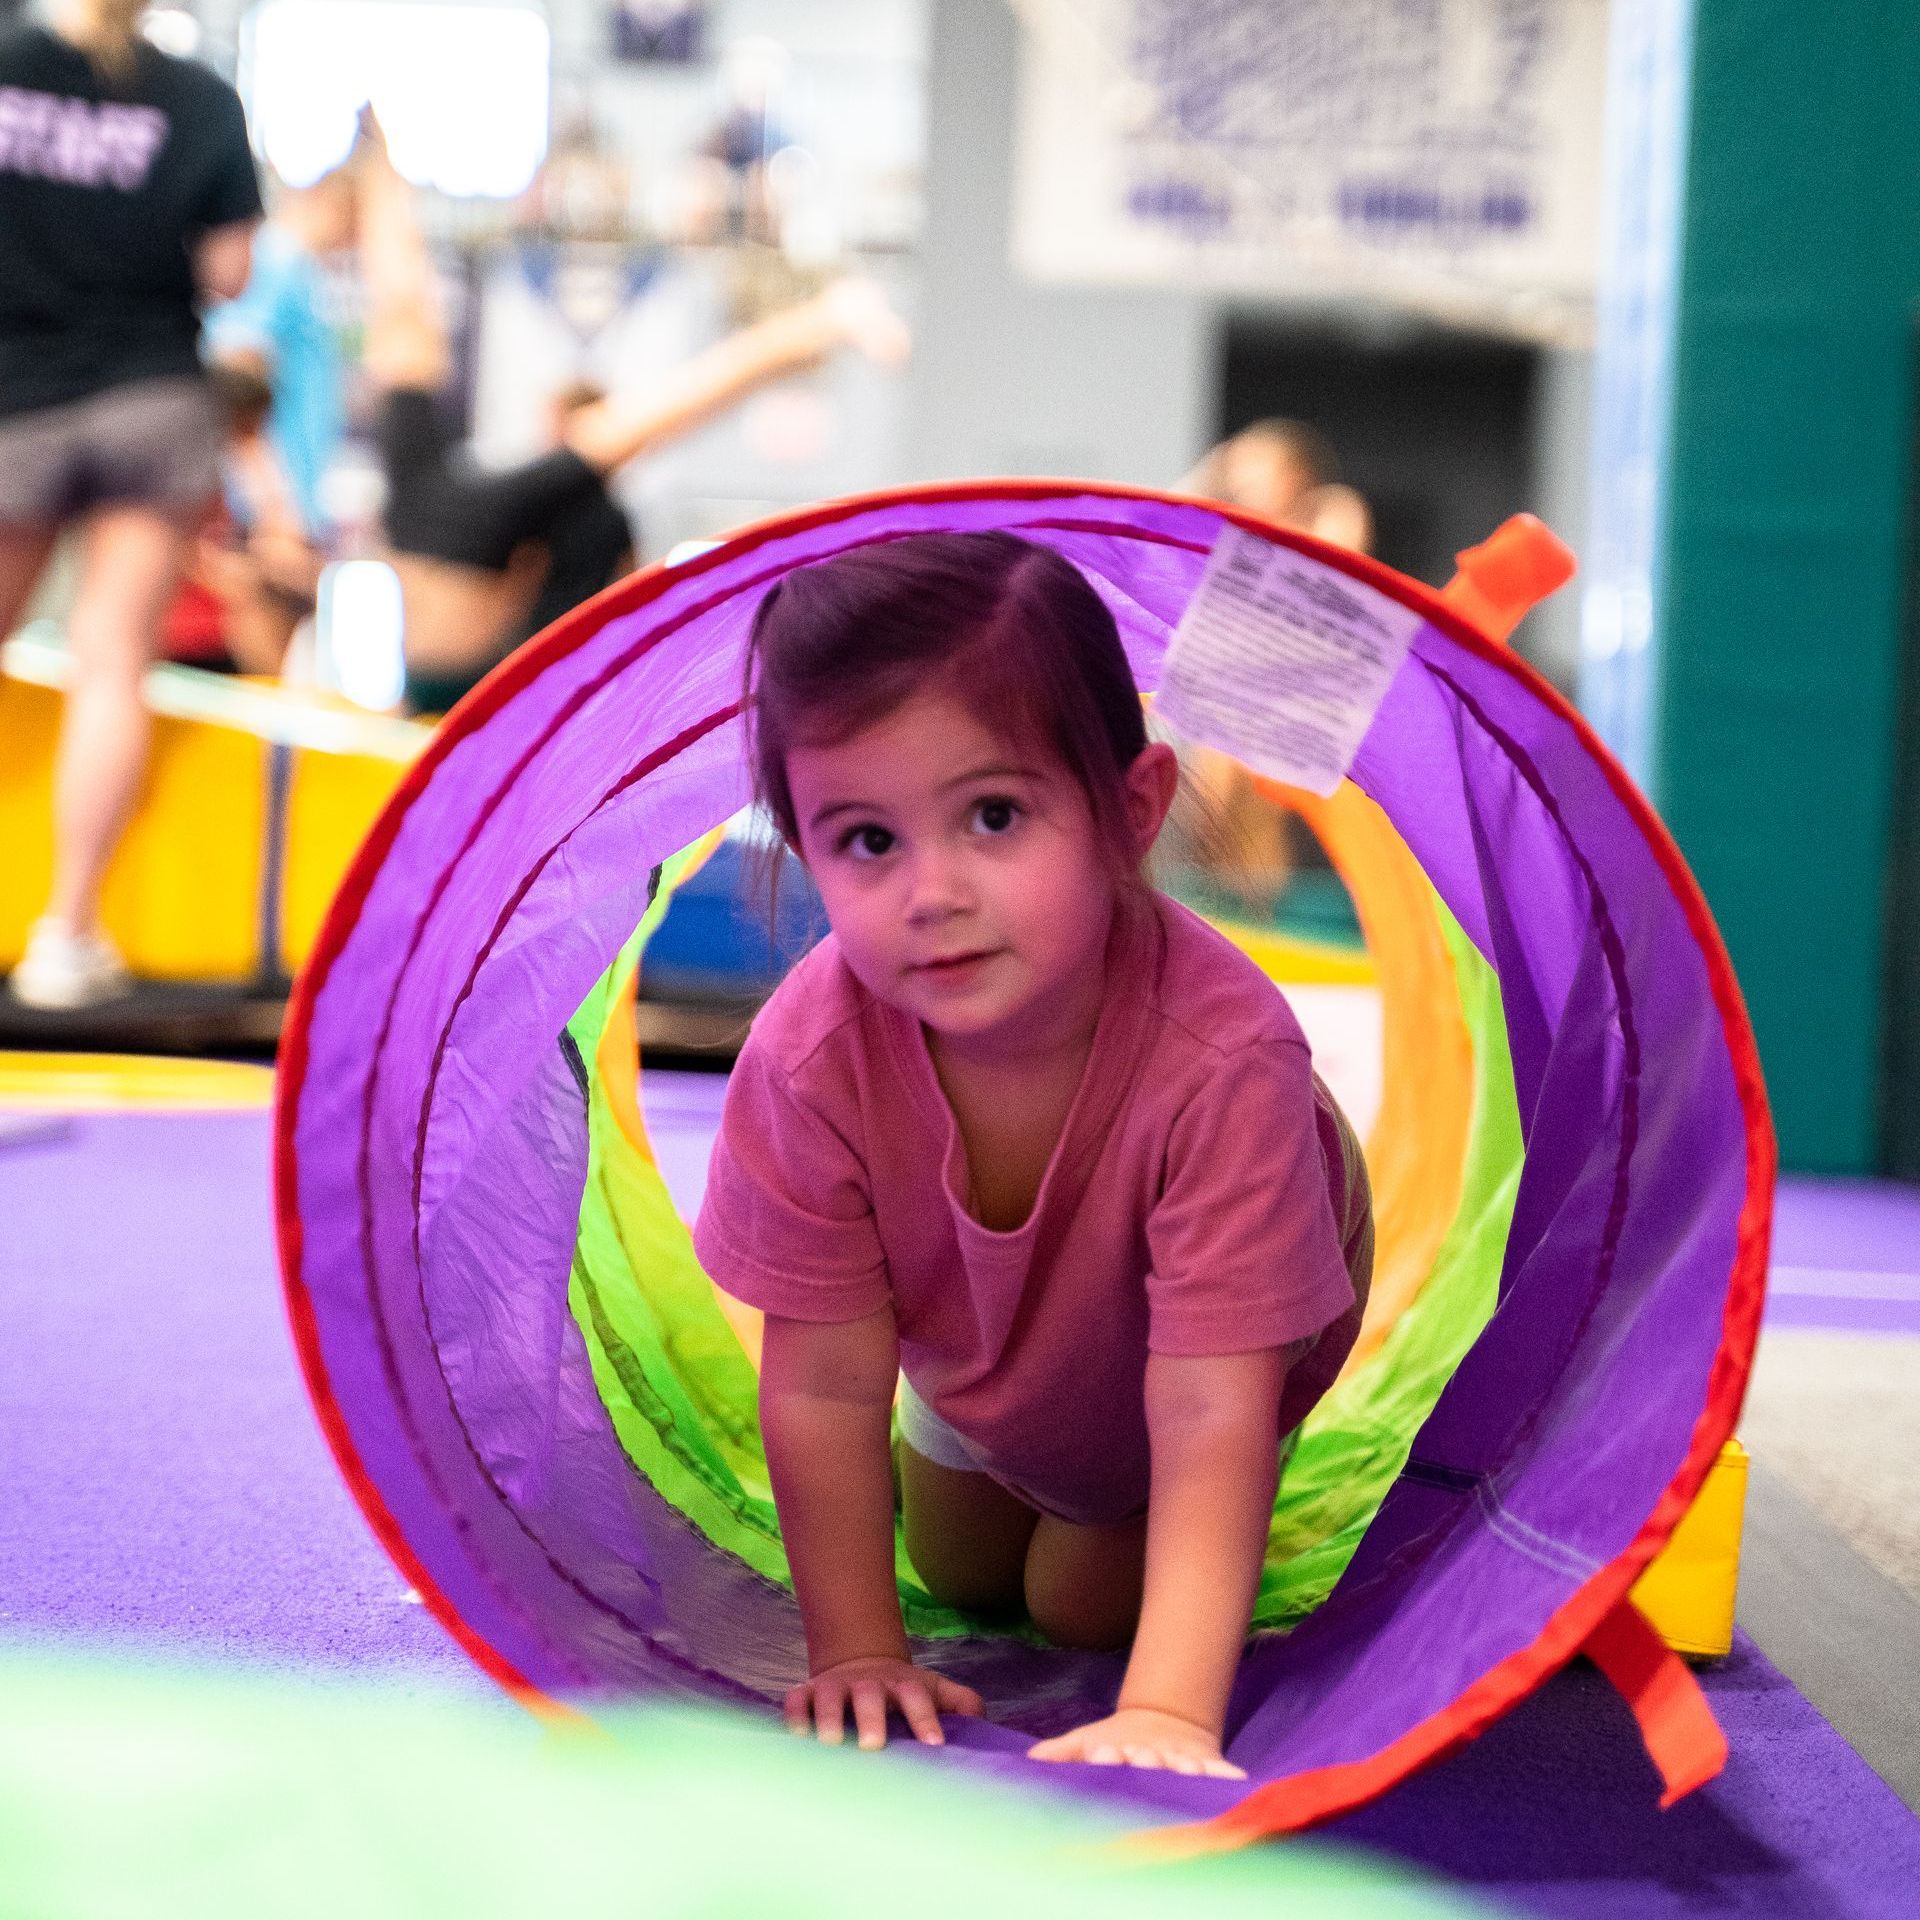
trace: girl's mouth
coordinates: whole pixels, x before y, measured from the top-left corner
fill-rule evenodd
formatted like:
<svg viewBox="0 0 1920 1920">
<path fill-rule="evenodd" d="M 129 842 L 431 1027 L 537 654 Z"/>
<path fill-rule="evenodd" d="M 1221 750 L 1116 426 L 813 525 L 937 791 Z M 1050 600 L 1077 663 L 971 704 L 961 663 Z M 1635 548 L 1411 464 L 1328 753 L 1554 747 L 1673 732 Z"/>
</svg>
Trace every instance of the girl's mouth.
<svg viewBox="0 0 1920 1920">
<path fill-rule="evenodd" d="M 976 950 L 918 963 L 913 971 L 925 978 L 945 983 L 961 983 L 967 981 L 988 961 L 995 957 L 997 950 Z"/>
</svg>

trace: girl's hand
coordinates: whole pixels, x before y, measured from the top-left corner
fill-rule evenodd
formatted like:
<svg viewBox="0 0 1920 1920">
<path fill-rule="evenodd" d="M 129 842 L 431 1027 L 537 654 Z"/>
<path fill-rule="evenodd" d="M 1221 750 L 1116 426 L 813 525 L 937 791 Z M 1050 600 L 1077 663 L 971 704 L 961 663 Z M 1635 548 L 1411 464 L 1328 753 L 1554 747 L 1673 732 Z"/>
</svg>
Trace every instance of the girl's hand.
<svg viewBox="0 0 1920 1920">
<path fill-rule="evenodd" d="M 803 1736 L 813 1729 L 824 1744 L 842 1743 L 846 1710 L 850 1705 L 859 1748 L 872 1751 L 886 1745 L 888 1709 L 897 1710 L 919 1742 L 936 1746 L 944 1744 L 939 1713 L 978 1716 L 984 1707 L 980 1696 L 970 1688 L 898 1658 L 870 1657 L 847 1660 L 822 1670 L 786 1695 L 784 1712 L 789 1731 Z"/>
<path fill-rule="evenodd" d="M 1245 1780 L 1245 1771 L 1223 1759 L 1217 1735 L 1201 1726 L 1159 1709 L 1122 1707 L 1110 1716 L 1030 1748 L 1028 1758 L 1045 1762 L 1069 1762 L 1168 1770 L 1184 1774 Z"/>
</svg>

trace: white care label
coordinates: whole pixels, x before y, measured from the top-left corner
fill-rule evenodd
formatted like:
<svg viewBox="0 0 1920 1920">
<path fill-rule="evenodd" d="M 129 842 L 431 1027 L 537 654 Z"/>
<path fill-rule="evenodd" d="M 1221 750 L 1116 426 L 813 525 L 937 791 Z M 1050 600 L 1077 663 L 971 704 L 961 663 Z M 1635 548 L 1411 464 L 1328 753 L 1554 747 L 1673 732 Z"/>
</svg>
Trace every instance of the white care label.
<svg viewBox="0 0 1920 1920">
<path fill-rule="evenodd" d="M 1380 591 L 1237 527 L 1228 526 L 1217 539 L 1198 587 L 1171 638 L 1156 708 L 1160 717 L 1179 734 L 1227 752 L 1258 772 L 1326 796 L 1336 791 L 1423 621 Z"/>
</svg>

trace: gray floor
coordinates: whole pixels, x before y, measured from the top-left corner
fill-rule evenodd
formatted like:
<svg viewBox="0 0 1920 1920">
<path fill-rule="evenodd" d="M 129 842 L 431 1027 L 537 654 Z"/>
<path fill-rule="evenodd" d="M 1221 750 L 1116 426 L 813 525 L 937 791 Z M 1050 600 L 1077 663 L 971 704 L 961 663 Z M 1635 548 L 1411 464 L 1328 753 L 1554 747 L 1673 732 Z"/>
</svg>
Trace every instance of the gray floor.
<svg viewBox="0 0 1920 1920">
<path fill-rule="evenodd" d="M 1920 1812 L 1920 1603 L 1863 1558 L 1787 1482 L 1756 1459 L 1750 1480 L 1737 1611 L 1741 1626 L 1909 1807 Z"/>
<path fill-rule="evenodd" d="M 1774 1327 L 1763 1335 L 1740 1431 L 1755 1460 L 1750 1484 L 1738 1612 L 1746 1630 L 1905 1802 L 1920 1811 L 1920 1377 L 1920 1340 L 1884 1334 Z"/>
<path fill-rule="evenodd" d="M 1920 1604 L 1920 1339 L 1819 1330 L 1769 1329 L 1763 1337 L 1739 1432 L 1752 1453 L 1867 1562 Z"/>
</svg>

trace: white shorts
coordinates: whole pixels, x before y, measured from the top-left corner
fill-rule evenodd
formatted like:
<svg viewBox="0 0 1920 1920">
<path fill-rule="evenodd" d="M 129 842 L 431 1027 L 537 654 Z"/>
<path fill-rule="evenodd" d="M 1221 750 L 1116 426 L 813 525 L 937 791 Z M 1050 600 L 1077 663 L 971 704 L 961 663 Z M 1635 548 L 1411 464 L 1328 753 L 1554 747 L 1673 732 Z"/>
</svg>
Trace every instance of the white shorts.
<svg viewBox="0 0 1920 1920">
<path fill-rule="evenodd" d="M 936 1413 L 917 1393 L 909 1380 L 902 1374 L 897 1404 L 900 1437 L 922 1458 L 953 1471 L 994 1473 L 989 1454 Z M 1315 1334 L 1290 1342 L 1285 1350 L 1289 1365 L 1294 1364 L 1316 1345 L 1321 1335 Z M 1280 1436 L 1280 1457 L 1283 1464 L 1292 1451 L 1296 1433 Z"/>
<path fill-rule="evenodd" d="M 900 1436 L 914 1451 L 929 1462 L 957 1471 L 990 1472 L 988 1456 L 930 1408 L 903 1375 L 900 1384 L 897 1408 Z"/>
</svg>

